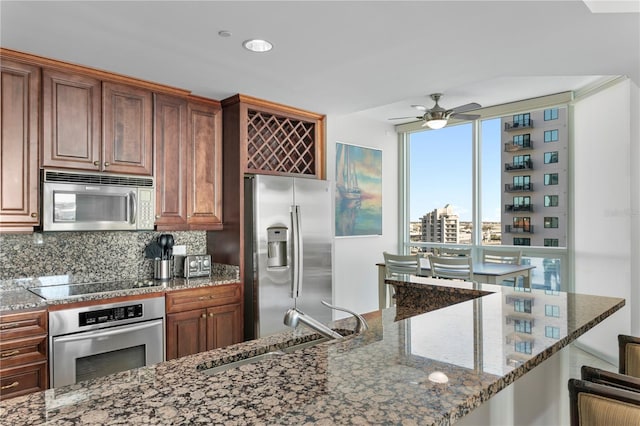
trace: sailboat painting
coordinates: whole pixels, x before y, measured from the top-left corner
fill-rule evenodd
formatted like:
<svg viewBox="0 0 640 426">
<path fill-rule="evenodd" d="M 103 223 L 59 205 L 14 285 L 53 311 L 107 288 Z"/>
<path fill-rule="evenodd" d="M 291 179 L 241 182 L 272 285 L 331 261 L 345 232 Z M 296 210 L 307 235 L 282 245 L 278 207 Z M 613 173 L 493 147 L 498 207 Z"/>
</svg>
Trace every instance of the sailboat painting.
<svg viewBox="0 0 640 426">
<path fill-rule="evenodd" d="M 374 149 L 336 142 L 336 174 L 335 233 L 336 237 L 382 235 L 382 151 Z"/>
</svg>

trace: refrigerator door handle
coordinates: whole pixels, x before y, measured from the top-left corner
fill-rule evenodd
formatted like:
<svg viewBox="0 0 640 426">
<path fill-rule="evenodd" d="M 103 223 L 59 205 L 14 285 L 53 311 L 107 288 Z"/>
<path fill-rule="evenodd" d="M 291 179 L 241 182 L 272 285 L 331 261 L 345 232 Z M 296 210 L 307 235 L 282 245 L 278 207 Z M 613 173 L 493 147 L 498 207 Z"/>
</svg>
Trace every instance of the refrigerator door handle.
<svg viewBox="0 0 640 426">
<path fill-rule="evenodd" d="M 291 207 L 292 231 L 292 235 L 293 249 L 292 247 L 293 264 L 292 289 L 291 293 L 292 298 L 296 298 L 300 296 L 302 287 L 303 265 L 303 250 L 301 228 L 301 221 L 300 208 L 297 204 Z"/>
</svg>

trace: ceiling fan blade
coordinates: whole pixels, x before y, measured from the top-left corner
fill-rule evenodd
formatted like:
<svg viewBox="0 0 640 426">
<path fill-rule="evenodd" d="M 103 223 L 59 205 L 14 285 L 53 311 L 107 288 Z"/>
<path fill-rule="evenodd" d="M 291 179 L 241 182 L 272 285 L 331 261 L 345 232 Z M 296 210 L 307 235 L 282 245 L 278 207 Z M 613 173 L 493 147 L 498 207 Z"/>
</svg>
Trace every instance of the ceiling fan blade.
<svg viewBox="0 0 640 426">
<path fill-rule="evenodd" d="M 453 117 L 457 119 L 466 120 L 474 120 L 480 118 L 480 115 L 476 114 L 463 114 L 453 113 L 452 116 Z"/>
<path fill-rule="evenodd" d="M 410 106 L 421 111 L 425 111 L 425 112 L 429 109 L 426 106 L 422 105 L 412 105 Z"/>
<path fill-rule="evenodd" d="M 451 110 L 455 112 L 456 113 L 460 113 L 469 111 L 481 108 L 481 105 L 477 103 L 470 103 L 456 107 Z"/>
<path fill-rule="evenodd" d="M 413 118 L 422 119 L 422 117 L 421 116 L 417 117 L 413 116 L 407 116 L 403 117 L 400 117 L 388 118 L 388 120 L 393 120 L 406 119 Z"/>
</svg>

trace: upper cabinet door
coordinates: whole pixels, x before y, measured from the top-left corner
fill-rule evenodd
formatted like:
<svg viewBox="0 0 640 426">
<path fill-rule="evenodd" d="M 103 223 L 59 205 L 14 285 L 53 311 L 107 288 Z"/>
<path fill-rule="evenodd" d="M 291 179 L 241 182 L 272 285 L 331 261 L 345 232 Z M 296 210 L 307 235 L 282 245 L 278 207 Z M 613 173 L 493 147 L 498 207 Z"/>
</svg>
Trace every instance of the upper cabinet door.
<svg viewBox="0 0 640 426">
<path fill-rule="evenodd" d="M 187 229 L 187 113 L 187 104 L 186 99 L 167 95 L 155 94 L 154 117 L 154 128 L 156 203 L 156 224 L 159 229 Z"/>
<path fill-rule="evenodd" d="M 151 91 L 130 86 L 104 82 L 103 87 L 103 151 L 102 170 L 111 172 L 146 175 L 152 175 L 153 170 L 152 124 L 153 126 L 152 104 L 153 104 Z"/>
<path fill-rule="evenodd" d="M 38 206 L 38 153 L 40 68 L 4 59 L 1 64 L 0 91 L 0 128 L 1 132 L 0 147 L 0 222 L 3 228 L 26 228 L 21 230 L 28 230 L 39 223 Z"/>
<path fill-rule="evenodd" d="M 100 157 L 101 113 L 101 82 L 96 79 L 80 75 L 45 69 L 43 73 L 43 122 L 42 165 L 46 167 L 59 167 L 99 171 L 101 167 Z"/>
<path fill-rule="evenodd" d="M 218 102 L 207 103 L 190 101 L 188 107 L 188 115 L 189 121 L 188 130 L 189 148 L 187 169 L 188 191 L 188 222 L 191 229 L 220 229 L 222 225 L 222 143 L 221 138 L 222 112 Z"/>
</svg>

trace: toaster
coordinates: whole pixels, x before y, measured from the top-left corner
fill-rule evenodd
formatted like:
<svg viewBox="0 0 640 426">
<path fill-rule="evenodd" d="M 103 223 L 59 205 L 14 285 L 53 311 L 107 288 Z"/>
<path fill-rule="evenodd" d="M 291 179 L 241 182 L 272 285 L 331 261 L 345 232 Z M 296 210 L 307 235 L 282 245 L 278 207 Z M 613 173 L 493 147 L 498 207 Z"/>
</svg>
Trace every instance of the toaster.
<svg viewBox="0 0 640 426">
<path fill-rule="evenodd" d="M 187 255 L 184 260 L 183 273 L 185 278 L 200 277 L 206 277 L 211 276 L 212 267 L 211 256 L 207 254 L 203 254 L 201 255 Z"/>
</svg>

